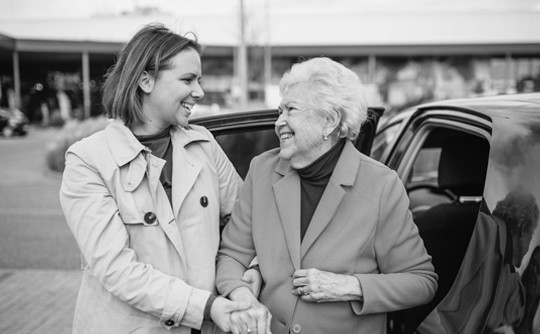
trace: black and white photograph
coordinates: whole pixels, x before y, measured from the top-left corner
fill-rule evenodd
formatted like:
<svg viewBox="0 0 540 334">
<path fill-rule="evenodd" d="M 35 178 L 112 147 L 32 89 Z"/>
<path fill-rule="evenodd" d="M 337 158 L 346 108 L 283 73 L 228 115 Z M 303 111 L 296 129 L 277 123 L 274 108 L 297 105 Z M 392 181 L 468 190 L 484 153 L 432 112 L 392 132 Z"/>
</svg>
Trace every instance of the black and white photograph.
<svg viewBox="0 0 540 334">
<path fill-rule="evenodd" d="M 540 0 L 0 0 L 0 334 L 9 334 L 471 334 L 540 334 Z"/>
</svg>

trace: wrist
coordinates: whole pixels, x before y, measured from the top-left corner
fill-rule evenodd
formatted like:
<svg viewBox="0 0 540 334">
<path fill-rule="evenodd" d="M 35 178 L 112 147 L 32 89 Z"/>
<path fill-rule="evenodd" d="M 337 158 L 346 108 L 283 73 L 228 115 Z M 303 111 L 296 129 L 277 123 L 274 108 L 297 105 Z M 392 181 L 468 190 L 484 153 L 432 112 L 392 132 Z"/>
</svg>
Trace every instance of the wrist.
<svg viewBox="0 0 540 334">
<path fill-rule="evenodd" d="M 250 302 L 257 301 L 257 300 L 252 291 L 248 288 L 244 286 L 240 286 L 234 290 L 229 294 L 229 298 L 234 301 L 246 301 Z"/>
<path fill-rule="evenodd" d="M 211 310 L 214 302 L 218 297 L 218 296 L 211 294 L 210 295 L 206 302 L 203 314 L 203 320 L 211 320 Z"/>
</svg>

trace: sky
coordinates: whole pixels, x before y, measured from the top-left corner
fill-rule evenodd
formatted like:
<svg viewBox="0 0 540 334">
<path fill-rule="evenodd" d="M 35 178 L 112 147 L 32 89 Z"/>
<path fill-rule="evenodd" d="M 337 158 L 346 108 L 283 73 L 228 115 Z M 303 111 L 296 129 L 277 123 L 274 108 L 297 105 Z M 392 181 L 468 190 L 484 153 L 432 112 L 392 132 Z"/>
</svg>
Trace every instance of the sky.
<svg viewBox="0 0 540 334">
<path fill-rule="evenodd" d="M 114 16 L 131 11 L 136 7 L 157 7 L 164 12 L 179 15 L 231 14 L 236 12 L 239 7 L 240 0 L 0 0 L 0 20 L 45 19 L 86 17 L 97 16 Z M 325 0 L 244 0 L 244 7 L 247 12 L 264 10 L 265 6 L 269 6 L 273 12 L 295 12 L 304 13 L 325 11 L 342 12 L 359 11 L 363 12 L 400 11 L 418 11 L 422 12 L 439 11 L 453 11 L 472 12 L 480 10 L 489 11 L 533 11 L 540 12 L 540 0 L 335 0 L 331 1 Z"/>
</svg>

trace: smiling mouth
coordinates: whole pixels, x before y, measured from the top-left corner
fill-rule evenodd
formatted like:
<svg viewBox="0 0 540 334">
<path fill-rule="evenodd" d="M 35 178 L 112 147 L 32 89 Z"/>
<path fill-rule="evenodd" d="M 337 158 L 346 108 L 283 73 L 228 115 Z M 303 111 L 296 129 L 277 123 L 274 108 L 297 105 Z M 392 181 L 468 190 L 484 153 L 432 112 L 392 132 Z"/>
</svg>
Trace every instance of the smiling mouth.
<svg viewBox="0 0 540 334">
<path fill-rule="evenodd" d="M 291 132 L 285 132 L 280 134 L 280 141 L 284 141 L 293 137 L 295 135 Z"/>
<path fill-rule="evenodd" d="M 193 108 L 193 104 L 189 104 L 189 103 L 182 102 L 181 105 L 190 112 L 191 112 L 192 108 Z"/>
</svg>

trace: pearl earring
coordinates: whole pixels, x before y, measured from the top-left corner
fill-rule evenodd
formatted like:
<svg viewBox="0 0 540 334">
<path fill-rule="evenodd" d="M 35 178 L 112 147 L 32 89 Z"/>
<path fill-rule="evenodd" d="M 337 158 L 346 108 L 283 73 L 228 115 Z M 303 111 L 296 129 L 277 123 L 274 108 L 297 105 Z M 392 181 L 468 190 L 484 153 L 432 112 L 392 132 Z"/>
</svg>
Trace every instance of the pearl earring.
<svg viewBox="0 0 540 334">
<path fill-rule="evenodd" d="M 323 134 L 323 140 L 326 140 L 324 141 L 328 140 L 328 138 L 327 134 Z"/>
</svg>

